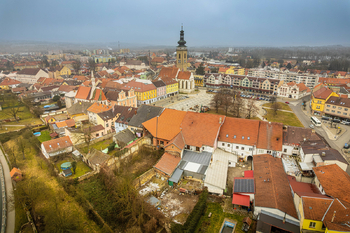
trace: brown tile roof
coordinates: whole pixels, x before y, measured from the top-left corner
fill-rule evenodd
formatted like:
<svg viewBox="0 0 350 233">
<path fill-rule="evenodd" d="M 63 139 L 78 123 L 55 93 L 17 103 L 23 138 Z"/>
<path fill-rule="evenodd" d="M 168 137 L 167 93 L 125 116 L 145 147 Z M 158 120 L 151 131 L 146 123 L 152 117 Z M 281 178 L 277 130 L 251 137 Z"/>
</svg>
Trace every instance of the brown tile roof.
<svg viewBox="0 0 350 233">
<path fill-rule="evenodd" d="M 259 128 L 259 121 L 255 120 L 251 120 L 238 118 L 227 117 L 226 116 L 225 121 L 220 130 L 218 141 L 222 141 L 224 142 L 241 144 L 253 146 L 253 145 L 257 145 Z"/>
<path fill-rule="evenodd" d="M 101 104 L 96 102 L 90 106 L 87 110 L 88 111 L 95 113 L 100 113 L 108 110 L 112 108 L 113 107 L 103 104 Z"/>
<path fill-rule="evenodd" d="M 335 199 L 331 204 L 329 209 L 325 213 L 323 221 L 329 230 L 350 232 L 350 203 L 348 202 L 342 201 L 344 200 Z M 344 224 L 346 222 L 347 226 Z"/>
<path fill-rule="evenodd" d="M 350 78 L 331 78 L 319 77 L 318 83 L 319 81 L 319 83 L 328 84 L 346 84 L 350 83 Z"/>
<path fill-rule="evenodd" d="M 73 146 L 73 144 L 70 139 L 69 136 L 64 136 L 66 137 L 63 137 L 47 141 L 46 141 L 42 143 L 47 152 L 49 153 L 64 149 L 68 147 Z"/>
<path fill-rule="evenodd" d="M 255 200 L 255 206 L 274 208 L 278 209 L 283 212 L 297 219 L 298 218 L 294 204 L 292 195 L 286 173 L 285 173 L 281 159 L 275 158 L 268 154 L 261 155 L 254 155 L 254 178 L 256 187 Z"/>
<path fill-rule="evenodd" d="M 122 85 L 122 89 L 129 90 L 132 88 L 136 92 L 144 92 L 152 90 L 156 90 L 156 88 L 153 83 L 151 84 L 147 84 L 140 82 L 136 82 L 134 79 L 123 86 Z"/>
<path fill-rule="evenodd" d="M 88 79 L 89 78 L 85 76 L 75 75 L 74 74 L 73 79 L 76 79 L 78 81 L 87 81 Z"/>
<path fill-rule="evenodd" d="M 218 115 L 203 113 L 187 112 L 183 120 L 181 125 L 182 131 L 186 144 L 192 146 L 201 147 L 204 145 L 214 147 L 215 142 L 221 126 L 225 119 L 225 116 L 221 115 Z"/>
<path fill-rule="evenodd" d="M 188 80 L 189 80 L 191 76 L 191 72 L 189 71 L 180 71 L 178 74 L 178 75 L 177 79 Z"/>
<path fill-rule="evenodd" d="M 102 101 L 107 100 L 105 95 L 101 89 L 95 89 L 95 91 L 91 99 L 92 100 L 98 101 Z"/>
<path fill-rule="evenodd" d="M 296 178 L 293 176 L 287 175 L 292 190 L 295 193 L 300 197 L 306 196 L 308 197 L 312 197 L 329 198 L 328 196 L 324 195 L 320 192 L 318 188 L 315 184 L 300 182 L 296 181 Z"/>
<path fill-rule="evenodd" d="M 289 86 L 293 86 L 297 84 L 293 81 L 286 84 Z"/>
<path fill-rule="evenodd" d="M 274 122 L 259 121 L 259 131 L 257 147 L 258 148 L 266 149 L 267 150 L 282 151 L 283 137 L 283 124 Z"/>
<path fill-rule="evenodd" d="M 324 87 L 320 89 L 313 93 L 313 96 L 316 98 L 320 99 L 324 99 L 324 100 L 328 98 L 328 96 L 330 96 L 331 95 L 333 91 L 327 88 L 328 87 Z"/>
<path fill-rule="evenodd" d="M 326 102 L 326 104 L 330 104 L 342 107 L 345 107 L 350 108 L 350 99 L 348 98 L 343 98 L 331 96 Z"/>
<path fill-rule="evenodd" d="M 327 197 L 323 198 L 307 197 L 302 197 L 303 206 L 304 218 L 307 219 L 311 220 L 322 221 L 323 217 L 330 205 L 333 201 L 333 199 Z"/>
<path fill-rule="evenodd" d="M 64 92 L 68 92 L 78 89 L 78 87 L 76 86 L 65 85 L 61 85 L 58 90 L 59 91 Z"/>
<path fill-rule="evenodd" d="M 90 133 L 92 133 L 100 131 L 106 129 L 100 124 L 98 125 L 96 125 L 89 128 L 85 128 L 83 131 L 88 133 L 90 130 Z"/>
<path fill-rule="evenodd" d="M 174 171 L 181 160 L 181 157 L 172 155 L 166 152 L 165 152 L 161 158 L 158 162 L 154 167 L 155 168 L 161 171 L 170 176 L 171 176 Z"/>
<path fill-rule="evenodd" d="M 17 74 L 30 75 L 35 75 L 42 69 L 38 68 L 26 68 L 22 69 L 23 70 L 17 72 Z"/>
<path fill-rule="evenodd" d="M 179 133 L 181 129 L 180 128 L 182 122 L 187 112 L 183 111 L 176 110 L 170 109 L 165 109 L 159 117 L 157 117 L 155 117 L 143 123 L 142 125 L 155 137 L 163 139 L 170 141 L 171 140 Z M 157 125 L 157 118 L 158 118 L 158 128 Z"/>
<path fill-rule="evenodd" d="M 307 91 L 305 92 L 310 92 L 311 91 L 304 83 L 300 83 L 296 85 L 299 87 L 299 92 L 301 92 L 305 90 Z"/>
<path fill-rule="evenodd" d="M 168 145 L 164 148 L 166 148 L 171 145 L 175 145 L 177 147 L 181 150 L 184 148 L 186 143 L 185 144 L 184 138 L 182 134 L 182 132 L 181 132 L 175 136 L 171 141 L 169 141 Z"/>
<path fill-rule="evenodd" d="M 283 131 L 283 143 L 287 145 L 300 145 L 303 140 L 304 142 L 304 139 L 308 139 L 307 140 L 311 139 L 312 131 L 312 129 L 308 128 L 304 128 L 298 127 L 288 126 L 286 130 Z"/>
<path fill-rule="evenodd" d="M 77 93 L 75 97 L 77 99 L 81 99 L 88 100 L 90 96 L 91 87 L 80 86 L 77 91 Z"/>
<path fill-rule="evenodd" d="M 334 198 L 338 198 L 345 201 L 350 202 L 350 195 L 349 197 L 350 189 L 350 176 L 337 165 L 335 164 L 331 164 L 333 165 L 328 165 L 316 167 L 313 167 L 313 170 L 317 178 L 321 184 L 323 189 L 326 194 Z"/>
</svg>

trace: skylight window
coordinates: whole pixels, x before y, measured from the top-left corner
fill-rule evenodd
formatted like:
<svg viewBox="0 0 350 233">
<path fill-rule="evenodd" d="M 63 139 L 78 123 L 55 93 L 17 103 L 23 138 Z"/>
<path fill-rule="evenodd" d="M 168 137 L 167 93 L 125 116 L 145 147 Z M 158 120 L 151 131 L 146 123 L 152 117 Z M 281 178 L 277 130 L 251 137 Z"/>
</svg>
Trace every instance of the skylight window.
<svg viewBox="0 0 350 233">
<path fill-rule="evenodd" d="M 244 139 L 244 136 L 242 136 L 242 139 Z"/>
<path fill-rule="evenodd" d="M 227 139 L 229 135 L 227 133 L 226 135 Z"/>
<path fill-rule="evenodd" d="M 247 137 L 248 140 L 250 140 L 250 137 Z"/>
<path fill-rule="evenodd" d="M 234 139 L 236 139 L 236 135 L 234 135 Z"/>
</svg>

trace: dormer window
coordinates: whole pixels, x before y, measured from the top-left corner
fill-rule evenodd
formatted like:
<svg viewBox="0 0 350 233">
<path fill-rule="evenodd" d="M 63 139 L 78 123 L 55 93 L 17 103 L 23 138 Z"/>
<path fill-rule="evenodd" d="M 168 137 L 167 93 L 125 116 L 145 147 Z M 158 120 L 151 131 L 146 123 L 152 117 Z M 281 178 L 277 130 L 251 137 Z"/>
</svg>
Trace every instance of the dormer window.
<svg viewBox="0 0 350 233">
<path fill-rule="evenodd" d="M 236 139 L 236 135 L 235 134 L 233 138 Z"/>
<path fill-rule="evenodd" d="M 228 136 L 230 135 L 226 134 L 226 138 L 228 138 Z"/>
<path fill-rule="evenodd" d="M 242 139 L 244 139 L 244 136 L 242 136 Z"/>
<path fill-rule="evenodd" d="M 247 137 L 248 140 L 250 140 L 250 137 Z"/>
</svg>

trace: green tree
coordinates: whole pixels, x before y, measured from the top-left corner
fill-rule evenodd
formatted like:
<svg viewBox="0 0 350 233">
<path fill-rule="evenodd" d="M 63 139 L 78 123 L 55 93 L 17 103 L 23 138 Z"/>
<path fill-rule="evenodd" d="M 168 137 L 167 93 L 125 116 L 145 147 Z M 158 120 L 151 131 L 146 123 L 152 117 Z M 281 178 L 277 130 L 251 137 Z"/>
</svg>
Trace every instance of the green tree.
<svg viewBox="0 0 350 233">
<path fill-rule="evenodd" d="M 196 70 L 196 74 L 199 75 L 204 75 L 205 73 L 204 69 L 206 68 L 202 65 L 204 64 L 202 62 L 200 65 Z"/>
<path fill-rule="evenodd" d="M 61 96 L 57 95 L 53 97 L 53 101 L 55 102 L 59 100 L 61 98 L 59 97 Z"/>
<path fill-rule="evenodd" d="M 77 162 L 75 161 L 73 161 L 71 165 L 72 165 L 72 169 L 74 174 L 76 173 Z"/>
<path fill-rule="evenodd" d="M 291 63 L 288 63 L 286 67 L 287 69 L 291 69 L 292 67 Z"/>
<path fill-rule="evenodd" d="M 57 106 L 60 108 L 62 108 L 62 103 L 61 99 L 58 99 L 57 102 Z"/>
</svg>

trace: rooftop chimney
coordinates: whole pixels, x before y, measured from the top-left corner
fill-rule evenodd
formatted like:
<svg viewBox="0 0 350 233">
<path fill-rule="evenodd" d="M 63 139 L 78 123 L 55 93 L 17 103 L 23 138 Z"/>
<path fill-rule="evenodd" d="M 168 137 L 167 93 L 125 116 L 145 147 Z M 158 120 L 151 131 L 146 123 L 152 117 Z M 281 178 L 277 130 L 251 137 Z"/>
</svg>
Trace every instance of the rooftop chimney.
<svg viewBox="0 0 350 233">
<path fill-rule="evenodd" d="M 336 211 L 334 211 L 331 221 L 333 223 L 335 217 Z"/>
</svg>

